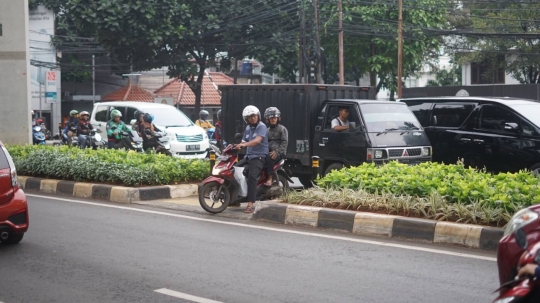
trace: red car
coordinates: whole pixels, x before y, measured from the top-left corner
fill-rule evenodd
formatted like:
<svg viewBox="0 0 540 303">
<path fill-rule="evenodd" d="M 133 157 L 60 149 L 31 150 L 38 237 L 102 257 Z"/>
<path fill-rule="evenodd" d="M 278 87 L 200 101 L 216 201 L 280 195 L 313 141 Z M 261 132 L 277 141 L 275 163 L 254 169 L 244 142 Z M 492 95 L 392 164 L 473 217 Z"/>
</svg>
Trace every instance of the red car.
<svg viewBox="0 0 540 303">
<path fill-rule="evenodd" d="M 22 239 L 29 226 L 29 220 L 27 200 L 25 193 L 19 188 L 15 166 L 13 161 L 7 150 L 0 140 L 0 242 L 4 244 L 14 244 L 19 243 Z"/>
</svg>

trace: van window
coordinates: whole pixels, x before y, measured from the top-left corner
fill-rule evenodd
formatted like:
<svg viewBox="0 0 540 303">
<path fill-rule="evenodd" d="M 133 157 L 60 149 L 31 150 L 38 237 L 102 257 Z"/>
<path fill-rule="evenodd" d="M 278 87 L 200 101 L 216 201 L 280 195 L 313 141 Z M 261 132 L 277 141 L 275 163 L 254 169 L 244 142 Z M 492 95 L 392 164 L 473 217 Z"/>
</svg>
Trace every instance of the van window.
<svg viewBox="0 0 540 303">
<path fill-rule="evenodd" d="M 133 119 L 135 119 L 134 114 L 136 110 L 137 112 L 137 108 L 129 107 L 127 107 L 127 111 L 125 117 L 124 115 L 123 120 L 126 124 L 130 124 L 130 121 Z"/>
<path fill-rule="evenodd" d="M 513 113 L 509 110 L 498 106 L 492 106 L 488 105 L 482 107 L 482 112 L 481 117 L 480 128 L 486 130 L 505 131 L 504 127 L 506 123 L 515 123 L 519 125 L 521 119 L 517 115 Z"/>
<path fill-rule="evenodd" d="M 437 122 L 435 126 L 440 127 L 460 127 L 477 105 L 473 104 L 446 104 L 436 104 L 433 110 L 432 116 L 433 114 L 432 124 L 436 120 Z"/>
<path fill-rule="evenodd" d="M 122 115 L 122 118 L 123 120 L 126 114 L 126 107 L 122 106 L 111 106 L 110 111 L 111 112 L 115 109 L 119 111 Z M 110 120 L 111 119 L 110 114 L 109 115 L 108 119 Z"/>
<path fill-rule="evenodd" d="M 3 169 L 10 168 L 10 164 L 6 155 L 7 151 L 4 147 L 0 148 L 0 169 Z"/>
<path fill-rule="evenodd" d="M 107 110 L 108 106 L 98 106 L 96 109 L 95 120 L 99 122 L 107 122 L 106 117 L 107 119 Z"/>
<path fill-rule="evenodd" d="M 354 122 L 358 128 L 359 124 L 359 118 L 356 110 L 354 106 L 344 106 L 332 105 L 334 106 L 330 106 L 328 110 L 328 114 L 326 122 L 326 129 L 332 129 L 331 124 L 333 120 L 339 116 L 339 109 L 342 107 L 347 107 L 349 112 L 348 121 L 350 122 Z"/>
<path fill-rule="evenodd" d="M 429 126 L 429 122 L 430 110 L 432 106 L 432 103 L 428 102 L 410 102 L 412 103 L 407 102 L 407 104 L 409 108 L 415 115 L 421 124 L 421 125 L 425 127 Z"/>
</svg>

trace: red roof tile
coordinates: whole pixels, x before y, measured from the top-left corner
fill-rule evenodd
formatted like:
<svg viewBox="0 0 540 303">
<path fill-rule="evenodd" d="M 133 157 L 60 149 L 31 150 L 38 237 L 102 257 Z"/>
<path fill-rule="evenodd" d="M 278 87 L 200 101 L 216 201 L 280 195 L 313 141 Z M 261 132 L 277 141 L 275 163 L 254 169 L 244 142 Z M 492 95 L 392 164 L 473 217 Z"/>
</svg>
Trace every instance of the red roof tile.
<svg viewBox="0 0 540 303">
<path fill-rule="evenodd" d="M 234 80 L 230 77 L 220 72 L 209 72 L 208 75 L 205 73 L 202 84 L 202 88 L 201 105 L 206 106 L 221 106 L 221 96 L 219 90 L 216 88 L 220 85 L 227 85 L 234 84 Z M 176 77 L 163 86 L 155 91 L 155 94 L 161 97 L 174 97 L 174 103 L 186 106 L 195 106 L 195 96 L 194 94 L 185 82 L 183 82 Z"/>
<path fill-rule="evenodd" d="M 126 101 L 147 102 L 154 102 L 155 95 L 154 94 L 139 87 L 139 86 L 129 84 L 105 96 L 101 101 Z"/>
</svg>

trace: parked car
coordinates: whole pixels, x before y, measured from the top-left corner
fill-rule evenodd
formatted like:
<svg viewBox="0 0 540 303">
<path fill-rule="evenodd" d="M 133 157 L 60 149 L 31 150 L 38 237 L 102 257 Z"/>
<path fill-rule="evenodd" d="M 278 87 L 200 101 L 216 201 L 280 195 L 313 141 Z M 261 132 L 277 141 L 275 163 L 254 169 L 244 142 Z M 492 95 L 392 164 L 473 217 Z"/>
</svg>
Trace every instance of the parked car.
<svg viewBox="0 0 540 303">
<path fill-rule="evenodd" d="M 222 93 L 222 109 L 224 116 L 223 125 L 224 139 L 232 143 L 236 133 L 244 133 L 245 125 L 241 115 L 245 106 L 254 105 L 263 113 L 266 108 L 273 106 L 280 108 L 282 123 L 288 130 L 288 145 L 284 167 L 305 186 L 310 186 L 315 174 L 322 176 L 333 170 L 369 163 L 381 164 L 389 161 L 398 160 L 403 163 L 416 164 L 431 160 L 431 149 L 429 141 L 417 119 L 405 104 L 399 104 L 395 102 L 368 100 L 368 92 L 360 87 L 329 85 L 235 85 L 219 86 Z M 340 107 L 349 110 L 349 130 L 337 131 L 331 127 L 332 120 L 338 116 Z M 311 160 L 314 156 L 319 157 L 319 167 L 314 174 Z"/>
<path fill-rule="evenodd" d="M 172 106 L 158 103 L 132 102 L 108 102 L 104 103 L 95 103 L 90 120 L 93 127 L 101 129 L 104 135 L 106 132 L 106 125 L 110 119 L 110 112 L 114 109 L 119 110 L 122 114 L 122 119 L 130 130 L 134 117 L 135 111 L 140 110 L 154 115 L 154 123 L 161 131 L 165 132 L 171 146 L 170 151 L 173 156 L 185 158 L 205 158 L 209 147 L 209 141 L 206 132 L 201 128 L 195 125 L 183 112 Z"/>
<path fill-rule="evenodd" d="M 27 200 L 25 193 L 19 187 L 17 177 L 16 169 L 12 159 L 4 145 L 0 141 L 0 242 L 4 244 L 15 244 L 20 242 L 28 228 L 29 224 L 29 220 Z"/>
<path fill-rule="evenodd" d="M 423 126 L 433 147 L 433 161 L 448 163 L 455 163 L 460 159 L 464 159 L 465 165 L 480 168 L 485 168 L 491 172 L 516 172 L 525 168 L 540 173 L 540 101 L 503 97 L 426 97 L 424 98 L 410 98 L 398 100 L 407 104 Z"/>
</svg>

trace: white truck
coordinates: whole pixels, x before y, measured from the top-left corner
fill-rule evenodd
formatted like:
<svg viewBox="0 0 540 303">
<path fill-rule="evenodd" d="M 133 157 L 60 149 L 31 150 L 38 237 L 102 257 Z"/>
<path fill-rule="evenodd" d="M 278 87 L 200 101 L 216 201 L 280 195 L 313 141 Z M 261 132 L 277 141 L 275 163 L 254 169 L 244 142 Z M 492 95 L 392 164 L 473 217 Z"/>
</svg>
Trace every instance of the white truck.
<svg viewBox="0 0 540 303">
<path fill-rule="evenodd" d="M 122 119 L 129 129 L 134 121 L 134 113 L 138 110 L 154 115 L 154 123 L 160 130 L 165 132 L 171 145 L 171 152 L 175 157 L 188 158 L 197 158 L 201 159 L 205 158 L 210 144 L 207 133 L 200 127 L 195 125 L 183 112 L 172 106 L 158 103 L 132 102 L 104 102 L 95 104 L 91 116 L 90 121 L 94 128 L 99 128 L 106 138 L 106 125 L 110 119 L 110 112 L 114 109 L 119 110 L 122 114 Z"/>
</svg>

